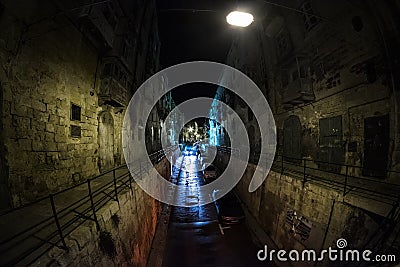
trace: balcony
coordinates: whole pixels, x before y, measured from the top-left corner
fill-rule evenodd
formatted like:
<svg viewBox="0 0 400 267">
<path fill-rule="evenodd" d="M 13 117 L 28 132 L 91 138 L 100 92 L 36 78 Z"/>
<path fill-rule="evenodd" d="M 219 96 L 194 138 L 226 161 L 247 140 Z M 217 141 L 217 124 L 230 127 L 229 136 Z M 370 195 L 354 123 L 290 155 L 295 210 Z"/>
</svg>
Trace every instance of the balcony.
<svg viewBox="0 0 400 267">
<path fill-rule="evenodd" d="M 103 77 L 101 81 L 99 97 L 99 104 L 106 104 L 110 105 L 114 107 L 125 107 L 127 102 L 127 91 L 126 87 L 120 84 L 120 82 L 109 76 L 110 77 Z"/>
<path fill-rule="evenodd" d="M 106 50 L 112 47 L 114 42 L 115 34 L 113 27 L 109 23 L 100 8 L 88 8 L 83 10 L 80 15 L 79 18 L 81 26 L 81 29 L 95 46 L 102 51 Z"/>
<path fill-rule="evenodd" d="M 315 100 L 315 98 L 312 85 L 312 81 L 308 78 L 299 78 L 294 81 L 290 82 L 283 90 L 282 101 L 284 107 L 290 107 L 310 102 Z"/>
</svg>

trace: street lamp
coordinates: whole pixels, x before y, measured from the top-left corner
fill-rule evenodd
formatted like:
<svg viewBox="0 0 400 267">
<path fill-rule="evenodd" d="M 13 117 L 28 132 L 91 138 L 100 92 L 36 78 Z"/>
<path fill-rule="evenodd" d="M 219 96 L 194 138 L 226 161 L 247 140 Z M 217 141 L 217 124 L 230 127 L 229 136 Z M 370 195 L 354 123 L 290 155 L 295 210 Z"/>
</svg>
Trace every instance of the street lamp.
<svg viewBox="0 0 400 267">
<path fill-rule="evenodd" d="M 236 11 L 232 11 L 226 16 L 226 20 L 228 24 L 235 26 L 242 27 L 246 27 L 250 25 L 254 20 L 254 18 L 252 14 L 246 12 Z"/>
</svg>

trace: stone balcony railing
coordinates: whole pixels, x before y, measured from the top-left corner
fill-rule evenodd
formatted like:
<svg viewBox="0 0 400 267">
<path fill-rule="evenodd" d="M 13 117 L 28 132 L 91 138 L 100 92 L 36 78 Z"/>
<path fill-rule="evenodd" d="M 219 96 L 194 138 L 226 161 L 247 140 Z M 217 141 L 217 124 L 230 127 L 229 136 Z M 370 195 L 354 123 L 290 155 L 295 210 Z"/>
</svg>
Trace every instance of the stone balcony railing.
<svg viewBox="0 0 400 267">
<path fill-rule="evenodd" d="M 298 78 L 297 80 L 290 83 L 288 85 L 284 90 L 283 92 L 282 101 L 285 106 L 294 106 L 300 104 L 306 103 L 314 100 L 315 98 L 313 91 L 312 82 L 310 79 L 306 78 Z"/>
<path fill-rule="evenodd" d="M 112 77 L 106 77 L 102 79 L 100 89 L 99 98 L 99 102 L 102 103 L 106 103 L 116 107 L 122 107 L 126 106 L 127 100 L 127 88 L 123 86 L 117 81 Z"/>
</svg>

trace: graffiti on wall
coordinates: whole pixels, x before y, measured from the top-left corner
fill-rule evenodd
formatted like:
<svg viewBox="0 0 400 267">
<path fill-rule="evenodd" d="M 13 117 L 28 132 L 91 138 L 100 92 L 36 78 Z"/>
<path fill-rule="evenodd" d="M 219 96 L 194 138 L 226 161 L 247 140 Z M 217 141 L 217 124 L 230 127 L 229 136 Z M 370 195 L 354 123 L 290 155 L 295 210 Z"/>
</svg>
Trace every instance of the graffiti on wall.
<svg viewBox="0 0 400 267">
<path fill-rule="evenodd" d="M 312 227 L 312 225 L 310 221 L 305 217 L 301 215 L 299 215 L 296 211 L 292 210 L 288 210 L 286 216 L 286 225 L 288 228 L 289 232 L 292 236 L 298 240 L 303 241 L 307 240 L 309 238 Z"/>
</svg>

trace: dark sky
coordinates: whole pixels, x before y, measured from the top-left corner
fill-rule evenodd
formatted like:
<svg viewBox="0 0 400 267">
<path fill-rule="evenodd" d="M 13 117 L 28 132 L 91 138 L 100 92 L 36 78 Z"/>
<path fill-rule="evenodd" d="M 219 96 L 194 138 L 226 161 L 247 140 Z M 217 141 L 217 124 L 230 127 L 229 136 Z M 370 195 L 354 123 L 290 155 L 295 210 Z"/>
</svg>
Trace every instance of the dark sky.
<svg viewBox="0 0 400 267">
<path fill-rule="evenodd" d="M 216 1 L 206 0 L 157 0 L 160 39 L 161 43 L 161 61 L 162 69 L 177 64 L 190 61 L 204 60 L 224 63 L 231 44 L 232 36 L 232 29 L 225 23 L 225 18 L 235 1 L 221 0 Z M 196 97 L 214 97 L 216 89 L 216 85 L 202 84 L 197 83 L 179 87 L 173 90 L 173 98 L 177 104 L 189 99 Z M 187 9 L 209 10 L 211 11 L 192 11 Z"/>
</svg>

